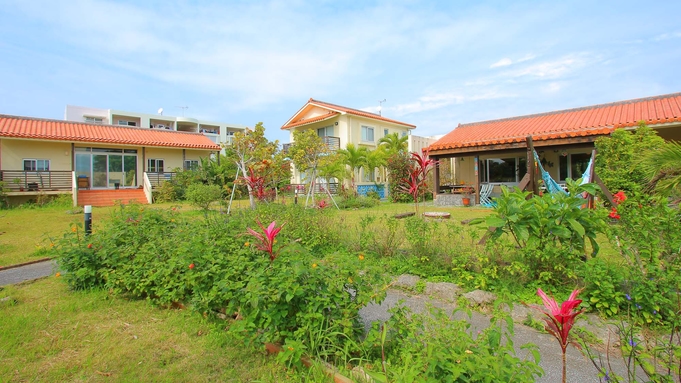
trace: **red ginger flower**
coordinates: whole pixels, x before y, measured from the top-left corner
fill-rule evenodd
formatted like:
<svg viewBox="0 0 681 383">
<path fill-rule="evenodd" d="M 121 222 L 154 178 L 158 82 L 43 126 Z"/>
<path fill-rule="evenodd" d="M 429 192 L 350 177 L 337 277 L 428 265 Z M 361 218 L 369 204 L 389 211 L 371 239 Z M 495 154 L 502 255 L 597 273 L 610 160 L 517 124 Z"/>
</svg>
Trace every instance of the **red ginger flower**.
<svg viewBox="0 0 681 383">
<path fill-rule="evenodd" d="M 255 245 L 259 250 L 267 251 L 270 255 L 270 259 L 271 263 L 277 256 L 273 251 L 273 247 L 276 237 L 285 224 L 283 224 L 277 228 L 276 225 L 276 221 L 272 221 L 272 223 L 266 228 L 259 222 L 261 221 L 256 221 L 260 227 L 263 231 L 263 234 L 257 232 L 251 228 L 247 228 L 247 232 L 258 240 L 260 243 Z"/>
<path fill-rule="evenodd" d="M 569 342 L 568 337 L 570 331 L 574 324 L 575 317 L 583 312 L 583 310 L 575 311 L 576 308 L 581 304 L 582 300 L 576 298 L 580 291 L 576 289 L 571 294 L 567 300 L 561 303 L 560 307 L 555 299 L 546 295 L 540 288 L 537 293 L 542 299 L 546 310 L 535 306 L 535 308 L 542 312 L 547 317 L 543 319 L 547 322 L 546 330 L 558 339 L 564 352 Z"/>
</svg>

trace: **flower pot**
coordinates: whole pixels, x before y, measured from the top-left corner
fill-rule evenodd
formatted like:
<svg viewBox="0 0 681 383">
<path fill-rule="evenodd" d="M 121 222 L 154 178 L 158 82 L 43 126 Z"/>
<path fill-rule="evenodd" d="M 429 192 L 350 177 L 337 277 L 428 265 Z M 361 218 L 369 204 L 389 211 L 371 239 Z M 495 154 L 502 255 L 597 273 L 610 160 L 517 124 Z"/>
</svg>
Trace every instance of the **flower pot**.
<svg viewBox="0 0 681 383">
<path fill-rule="evenodd" d="M 471 198 L 469 197 L 463 197 L 462 200 L 463 205 L 466 206 L 471 206 Z"/>
</svg>

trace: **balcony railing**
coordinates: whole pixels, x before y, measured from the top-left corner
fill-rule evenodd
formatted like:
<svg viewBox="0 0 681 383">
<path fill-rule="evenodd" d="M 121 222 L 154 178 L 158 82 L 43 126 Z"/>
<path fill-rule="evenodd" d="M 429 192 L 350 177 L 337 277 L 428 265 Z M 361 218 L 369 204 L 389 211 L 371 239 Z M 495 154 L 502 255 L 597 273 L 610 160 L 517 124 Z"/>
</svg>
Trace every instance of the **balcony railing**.
<svg viewBox="0 0 681 383">
<path fill-rule="evenodd" d="M 327 136 L 324 136 L 320 137 L 322 140 L 327 146 L 330 151 L 338 151 L 340 148 L 340 138 L 338 137 Z M 282 150 L 284 153 L 288 152 L 288 151 L 293 143 L 287 143 L 282 145 Z"/>
<path fill-rule="evenodd" d="M 11 192 L 30 191 L 71 191 L 72 187 L 72 171 L 36 171 L 2 170 L 0 173 L 0 181 L 4 181 L 4 187 Z"/>
<path fill-rule="evenodd" d="M 332 194 L 337 194 L 339 186 L 339 183 L 327 183 L 315 183 L 314 188 L 314 192 L 317 194 L 326 194 L 328 190 Z M 286 192 L 290 192 L 294 193 L 297 189 L 299 195 L 303 195 L 307 193 L 307 189 L 309 186 L 309 184 L 290 184 L 285 190 Z"/>
<path fill-rule="evenodd" d="M 164 172 L 160 173 L 154 172 L 145 172 L 148 178 L 152 188 L 156 188 L 165 181 L 169 181 L 175 178 L 176 174 L 175 172 Z"/>
</svg>

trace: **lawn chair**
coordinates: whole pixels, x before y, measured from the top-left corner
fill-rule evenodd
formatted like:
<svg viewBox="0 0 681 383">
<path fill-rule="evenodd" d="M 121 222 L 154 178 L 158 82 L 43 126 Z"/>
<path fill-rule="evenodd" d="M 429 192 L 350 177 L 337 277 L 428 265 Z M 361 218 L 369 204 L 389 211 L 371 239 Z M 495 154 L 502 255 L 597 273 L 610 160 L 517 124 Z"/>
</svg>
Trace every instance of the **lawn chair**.
<svg viewBox="0 0 681 383">
<path fill-rule="evenodd" d="M 481 184 L 480 195 L 480 205 L 486 207 L 493 207 L 496 205 L 490 198 L 491 193 L 494 185 L 490 184 L 483 184 L 482 186 Z"/>
</svg>

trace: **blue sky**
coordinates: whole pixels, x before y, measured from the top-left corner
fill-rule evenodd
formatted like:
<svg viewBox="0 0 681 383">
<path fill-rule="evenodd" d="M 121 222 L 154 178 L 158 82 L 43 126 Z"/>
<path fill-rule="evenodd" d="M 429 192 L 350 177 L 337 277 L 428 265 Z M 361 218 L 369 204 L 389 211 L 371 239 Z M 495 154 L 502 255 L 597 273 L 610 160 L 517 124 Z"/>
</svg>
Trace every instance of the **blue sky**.
<svg viewBox="0 0 681 383">
<path fill-rule="evenodd" d="M 415 135 L 445 134 L 462 123 L 558 110 L 681 91 L 681 1 L 567 1 L 563 2 L 453 1 L 269 1 L 107 1 L 91 0 L 49 1 L 1 0 L 0 5 L 0 113 L 62 119 L 66 104 L 153 113 L 163 106 L 166 115 L 183 115 L 179 106 L 188 106 L 185 116 L 252 126 L 262 120 L 269 138 L 288 143 L 288 133 L 279 129 L 309 98 L 374 112 L 384 98 L 382 115 L 416 125 Z"/>
</svg>

